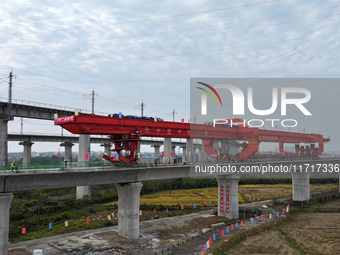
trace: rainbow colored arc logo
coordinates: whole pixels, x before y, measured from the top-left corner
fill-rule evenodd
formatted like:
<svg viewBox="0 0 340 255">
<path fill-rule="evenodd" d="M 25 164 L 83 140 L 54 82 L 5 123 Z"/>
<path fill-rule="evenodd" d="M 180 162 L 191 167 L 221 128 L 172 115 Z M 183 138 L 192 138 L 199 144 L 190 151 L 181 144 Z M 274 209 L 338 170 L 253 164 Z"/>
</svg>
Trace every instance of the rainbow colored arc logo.
<svg viewBox="0 0 340 255">
<path fill-rule="evenodd" d="M 222 107 L 222 102 L 220 97 L 216 90 L 211 86 L 205 83 L 199 82 L 197 82 L 197 83 L 207 87 L 208 88 L 216 95 Z M 206 92 L 213 100 L 215 104 L 216 106 L 217 104 L 217 103 L 214 96 L 213 95 L 210 91 L 204 88 L 198 87 L 197 88 Z"/>
</svg>

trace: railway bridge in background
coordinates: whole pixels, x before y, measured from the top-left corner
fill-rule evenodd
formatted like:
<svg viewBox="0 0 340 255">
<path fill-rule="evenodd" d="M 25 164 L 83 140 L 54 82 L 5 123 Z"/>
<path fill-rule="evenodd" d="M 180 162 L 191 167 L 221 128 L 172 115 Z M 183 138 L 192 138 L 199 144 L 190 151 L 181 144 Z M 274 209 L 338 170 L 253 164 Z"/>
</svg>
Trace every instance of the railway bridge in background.
<svg viewBox="0 0 340 255">
<path fill-rule="evenodd" d="M 31 155 L 31 148 L 34 141 L 41 142 L 61 142 L 65 149 L 66 158 L 72 161 L 71 157 L 69 156 L 72 151 L 72 147 L 75 143 L 79 143 L 79 152 L 78 161 L 83 163 L 85 154 L 90 152 L 90 143 L 99 143 L 103 144 L 105 153 L 110 154 L 111 143 L 106 143 L 107 136 L 92 136 L 87 135 L 69 136 L 54 136 L 43 134 L 39 135 L 29 134 L 10 134 L 8 131 L 8 121 L 12 121 L 14 117 L 19 117 L 54 121 L 55 115 L 62 116 L 69 116 L 74 114 L 74 108 L 69 108 L 65 107 L 20 100 L 13 100 L 11 107 L 11 114 L 9 114 L 9 105 L 5 98 L 0 98 L 0 165 L 4 165 L 8 164 L 8 141 L 20 141 L 24 148 L 24 163 L 29 164 Z M 160 145 L 164 145 L 164 155 L 171 158 L 171 152 L 174 152 L 177 145 L 183 148 L 183 156 L 182 160 L 188 162 L 192 161 L 194 153 L 197 153 L 199 160 L 207 158 L 202 148 L 202 144 L 191 141 L 184 142 L 172 141 L 167 138 L 163 141 L 159 141 L 151 139 L 143 139 L 139 145 L 148 145 L 153 146 L 157 157 Z M 217 145 L 222 154 L 231 151 L 235 154 L 240 146 L 235 141 L 224 141 Z M 91 111 L 79 110 L 83 114 L 91 115 Z M 99 112 L 96 114 L 106 115 L 106 113 Z"/>
</svg>

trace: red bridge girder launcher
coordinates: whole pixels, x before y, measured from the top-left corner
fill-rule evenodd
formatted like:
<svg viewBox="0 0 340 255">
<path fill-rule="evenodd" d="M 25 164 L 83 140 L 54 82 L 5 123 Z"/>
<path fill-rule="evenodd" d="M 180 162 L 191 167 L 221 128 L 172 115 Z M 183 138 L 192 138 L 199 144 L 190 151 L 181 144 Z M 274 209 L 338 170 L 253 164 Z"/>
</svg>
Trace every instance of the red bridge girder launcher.
<svg viewBox="0 0 340 255">
<path fill-rule="evenodd" d="M 293 144 L 306 143 L 311 144 L 311 148 L 308 152 L 309 155 L 318 155 L 322 153 L 324 148 L 324 142 L 330 141 L 330 138 L 324 138 L 321 134 L 289 132 L 282 131 L 264 130 L 257 128 L 249 127 L 245 124 L 236 126 L 216 125 L 195 124 L 176 122 L 161 121 L 155 118 L 139 119 L 119 117 L 111 117 L 92 115 L 72 115 L 72 116 L 56 118 L 54 124 L 59 125 L 74 134 L 109 135 L 108 141 L 115 145 L 115 150 L 119 155 L 119 159 L 105 155 L 104 158 L 113 162 L 118 161 L 122 161 L 128 163 L 134 161 L 138 143 L 142 137 L 182 138 L 191 139 L 204 139 L 204 151 L 213 158 L 217 153 L 213 146 L 214 140 L 235 140 L 240 142 L 240 146 L 244 149 L 235 157 L 240 161 L 253 156 L 259 151 L 259 143 L 264 142 L 279 143 L 280 154 L 289 155 L 283 148 L 284 143 L 289 143 Z M 127 157 L 123 157 L 120 153 L 123 149 L 131 154 Z M 301 154 L 301 148 L 296 144 L 296 153 Z M 239 123 L 244 120 L 232 119 L 233 123 Z M 318 144 L 318 148 L 315 148 L 315 144 Z"/>
</svg>

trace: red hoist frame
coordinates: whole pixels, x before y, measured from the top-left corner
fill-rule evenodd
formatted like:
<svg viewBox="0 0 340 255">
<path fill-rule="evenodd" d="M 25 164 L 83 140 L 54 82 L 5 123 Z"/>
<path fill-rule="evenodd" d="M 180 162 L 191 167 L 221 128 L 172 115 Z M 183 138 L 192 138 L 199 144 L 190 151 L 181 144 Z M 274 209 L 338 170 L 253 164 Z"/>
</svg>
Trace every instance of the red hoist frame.
<svg viewBox="0 0 340 255">
<path fill-rule="evenodd" d="M 108 157 L 110 156 L 104 154 L 103 157 L 105 159 L 112 162 L 119 162 L 121 161 L 127 163 L 135 162 L 137 159 L 136 151 L 138 146 L 138 142 L 141 140 L 138 136 L 134 135 L 111 135 L 109 140 L 108 141 L 113 143 L 115 148 L 114 151 L 116 151 L 118 156 L 118 160 L 116 157 Z M 128 155 L 124 157 L 122 153 L 122 151 L 126 151 Z"/>
<path fill-rule="evenodd" d="M 306 150 L 296 145 L 296 154 L 320 155 L 323 151 L 323 146 L 324 142 L 328 142 L 330 138 L 325 138 L 320 134 L 310 134 L 291 132 L 264 130 L 249 127 L 240 119 L 233 119 L 232 122 L 239 124 L 236 126 L 216 125 L 215 127 L 211 125 L 183 123 L 141 119 L 133 119 L 114 117 L 110 117 L 91 115 L 72 115 L 72 116 L 57 118 L 54 120 L 55 125 L 59 125 L 74 134 L 82 134 L 105 135 L 109 136 L 108 142 L 112 142 L 115 147 L 113 151 L 117 152 L 120 157 L 116 158 L 104 154 L 104 158 L 113 162 L 122 161 L 126 163 L 136 162 L 136 151 L 141 137 L 183 138 L 190 139 L 202 139 L 204 144 L 204 149 L 206 153 L 212 157 L 216 157 L 217 153 L 213 146 L 214 140 L 228 140 L 241 141 L 240 146 L 243 150 L 237 155 L 236 159 L 241 160 L 251 157 L 257 154 L 259 150 L 259 144 L 262 142 L 272 142 L 279 143 L 280 153 L 284 155 L 293 155 L 284 151 L 284 143 L 290 143 L 294 144 L 305 143 L 311 144 L 311 147 Z M 314 143 L 318 143 L 318 149 L 314 148 Z M 128 156 L 123 156 L 122 151 L 126 152 Z"/>
</svg>

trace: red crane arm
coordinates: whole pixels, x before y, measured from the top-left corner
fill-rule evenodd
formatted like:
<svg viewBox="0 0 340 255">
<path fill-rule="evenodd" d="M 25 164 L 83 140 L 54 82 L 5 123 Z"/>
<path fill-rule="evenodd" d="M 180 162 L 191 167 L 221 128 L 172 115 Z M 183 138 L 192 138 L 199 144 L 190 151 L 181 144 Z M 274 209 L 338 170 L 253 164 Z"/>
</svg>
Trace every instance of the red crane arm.
<svg viewBox="0 0 340 255">
<path fill-rule="evenodd" d="M 54 123 L 61 126 L 72 133 L 79 134 L 85 134 L 108 135 L 116 139 L 121 140 L 123 135 L 128 136 L 130 140 L 138 138 L 142 136 L 149 137 L 183 138 L 200 139 L 208 140 L 204 144 L 208 154 L 215 154 L 212 145 L 213 140 L 218 139 L 245 141 L 249 142 L 242 146 L 244 149 L 239 156 L 240 160 L 252 156 L 258 151 L 260 142 L 277 142 L 283 149 L 283 143 L 319 143 L 319 149 L 315 153 L 320 154 L 323 150 L 323 143 L 330 141 L 319 134 L 308 134 L 302 133 L 267 130 L 263 130 L 246 126 L 229 127 L 225 125 L 220 125 L 214 126 L 210 125 L 173 122 L 123 118 L 91 115 L 75 115 L 66 117 L 56 118 Z"/>
</svg>

